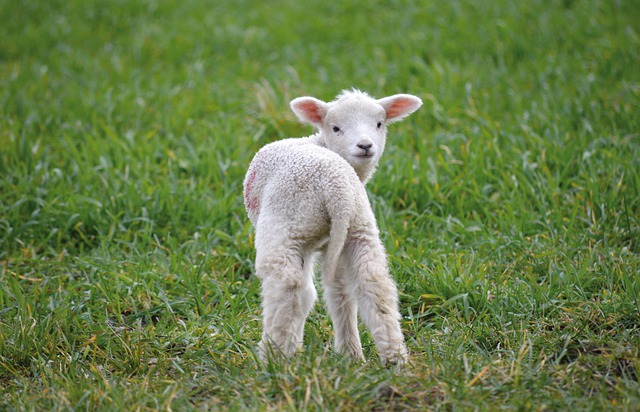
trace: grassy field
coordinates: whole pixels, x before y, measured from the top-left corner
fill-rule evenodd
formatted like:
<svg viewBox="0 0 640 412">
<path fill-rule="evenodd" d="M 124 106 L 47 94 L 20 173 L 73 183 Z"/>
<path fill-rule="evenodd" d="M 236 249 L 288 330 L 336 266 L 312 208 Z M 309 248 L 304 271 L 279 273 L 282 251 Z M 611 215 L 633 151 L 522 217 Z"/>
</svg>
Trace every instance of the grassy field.
<svg viewBox="0 0 640 412">
<path fill-rule="evenodd" d="M 631 0 L 497 1 L 338 1 L 58 0 L 0 0 L 0 410 L 192 410 L 640 410 L 640 2 Z M 377 174 L 368 187 L 401 296 L 402 325 L 411 354 L 411 365 L 399 374 L 381 367 L 370 336 L 362 330 L 367 364 L 354 364 L 331 351 L 331 323 L 320 303 L 307 322 L 304 352 L 287 364 L 261 364 L 254 353 L 261 333 L 259 282 L 253 275 L 253 233 L 242 205 L 242 179 L 253 154 L 269 141 L 312 133 L 296 122 L 287 105 L 294 96 L 311 95 L 328 101 L 347 87 L 358 87 L 378 97 L 403 92 L 419 95 L 426 104 L 408 120 L 390 127 L 389 145 Z"/>
</svg>

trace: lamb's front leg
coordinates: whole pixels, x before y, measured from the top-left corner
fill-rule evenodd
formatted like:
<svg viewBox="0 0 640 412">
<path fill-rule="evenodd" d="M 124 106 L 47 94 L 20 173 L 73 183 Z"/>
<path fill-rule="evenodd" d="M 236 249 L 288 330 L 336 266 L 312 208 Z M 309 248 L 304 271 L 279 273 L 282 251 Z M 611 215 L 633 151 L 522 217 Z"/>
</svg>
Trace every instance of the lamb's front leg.
<svg viewBox="0 0 640 412">
<path fill-rule="evenodd" d="M 347 355 L 357 360 L 364 360 L 358 328 L 357 305 L 353 290 L 346 278 L 351 275 L 349 268 L 345 264 L 344 259 L 341 259 L 337 272 L 331 282 L 325 282 L 325 287 L 324 296 L 326 303 L 327 309 L 332 319 L 333 323 L 335 338 L 335 347 L 337 352 Z"/>
<path fill-rule="evenodd" d="M 382 364 L 392 363 L 398 365 L 404 364 L 407 360 L 408 355 L 399 321 L 401 317 L 398 308 L 398 293 L 397 288 L 389 273 L 388 266 L 384 249 L 379 239 L 367 236 L 350 240 L 346 246 L 347 253 L 351 256 L 354 267 L 354 285 L 357 298 L 360 316 L 370 331 L 380 355 Z"/>
</svg>

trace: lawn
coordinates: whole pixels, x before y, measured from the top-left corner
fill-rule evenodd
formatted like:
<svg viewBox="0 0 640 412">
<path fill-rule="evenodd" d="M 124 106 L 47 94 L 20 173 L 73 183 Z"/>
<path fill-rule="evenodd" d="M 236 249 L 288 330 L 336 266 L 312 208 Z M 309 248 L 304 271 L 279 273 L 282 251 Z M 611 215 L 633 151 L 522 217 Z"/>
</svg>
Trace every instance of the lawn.
<svg viewBox="0 0 640 412">
<path fill-rule="evenodd" d="M 640 4 L 637 0 L 491 1 L 349 1 L 57 0 L 0 0 L 0 410 L 573 410 L 640 411 Z M 425 105 L 404 122 L 390 126 L 387 150 L 368 190 L 400 293 L 402 324 L 412 363 L 400 372 L 381 367 L 369 333 L 361 329 L 367 364 L 353 363 L 332 351 L 332 326 L 320 302 L 307 322 L 304 351 L 289 362 L 261 364 L 255 353 L 261 332 L 259 282 L 253 273 L 253 233 L 242 202 L 242 178 L 253 155 L 263 144 L 286 137 L 310 135 L 312 129 L 298 123 L 287 105 L 292 98 L 309 94 L 327 101 L 351 86 L 380 97 L 403 92 L 421 96 Z"/>
</svg>

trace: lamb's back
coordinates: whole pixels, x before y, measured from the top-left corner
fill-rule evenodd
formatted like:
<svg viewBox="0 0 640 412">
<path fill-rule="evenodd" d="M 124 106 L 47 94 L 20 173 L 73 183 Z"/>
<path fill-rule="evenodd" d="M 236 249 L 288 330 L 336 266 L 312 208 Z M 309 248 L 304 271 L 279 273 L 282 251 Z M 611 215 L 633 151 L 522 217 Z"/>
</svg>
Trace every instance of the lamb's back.
<svg viewBox="0 0 640 412">
<path fill-rule="evenodd" d="M 355 192 L 360 190 L 361 184 L 357 175 L 348 162 L 334 152 L 314 144 L 307 137 L 283 140 L 268 144 L 257 153 L 251 163 L 244 182 L 245 207 L 254 226 L 262 210 L 281 215 L 286 218 L 297 219 L 302 215 L 309 222 L 314 219 L 325 222 L 327 218 L 327 208 L 348 207 L 354 202 Z"/>
</svg>

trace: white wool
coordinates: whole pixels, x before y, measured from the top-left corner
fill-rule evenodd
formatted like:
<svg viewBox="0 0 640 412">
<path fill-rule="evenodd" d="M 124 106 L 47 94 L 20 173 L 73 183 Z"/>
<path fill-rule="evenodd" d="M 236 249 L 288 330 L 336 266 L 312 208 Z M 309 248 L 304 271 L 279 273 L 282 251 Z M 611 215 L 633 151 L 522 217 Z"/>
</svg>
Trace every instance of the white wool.
<svg viewBox="0 0 640 412">
<path fill-rule="evenodd" d="M 260 347 L 263 358 L 274 352 L 290 356 L 301 348 L 304 324 L 316 298 L 313 276 L 314 257 L 319 251 L 323 256 L 324 297 L 334 324 L 336 349 L 357 359 L 363 359 L 357 325 L 357 311 L 371 332 L 383 362 L 404 363 L 407 354 L 399 324 L 397 289 L 389 274 L 386 256 L 364 186 L 373 173 L 385 146 L 386 124 L 402 119 L 421 106 L 420 98 L 409 95 L 396 95 L 376 100 L 359 90 L 343 91 L 334 101 L 327 103 L 311 97 L 296 98 L 291 103 L 292 109 L 301 120 L 315 126 L 319 132 L 307 138 L 287 139 L 266 145 L 256 155 L 251 163 L 244 182 L 245 205 L 250 219 L 256 230 L 256 272 L 262 283 L 264 330 Z"/>
</svg>

